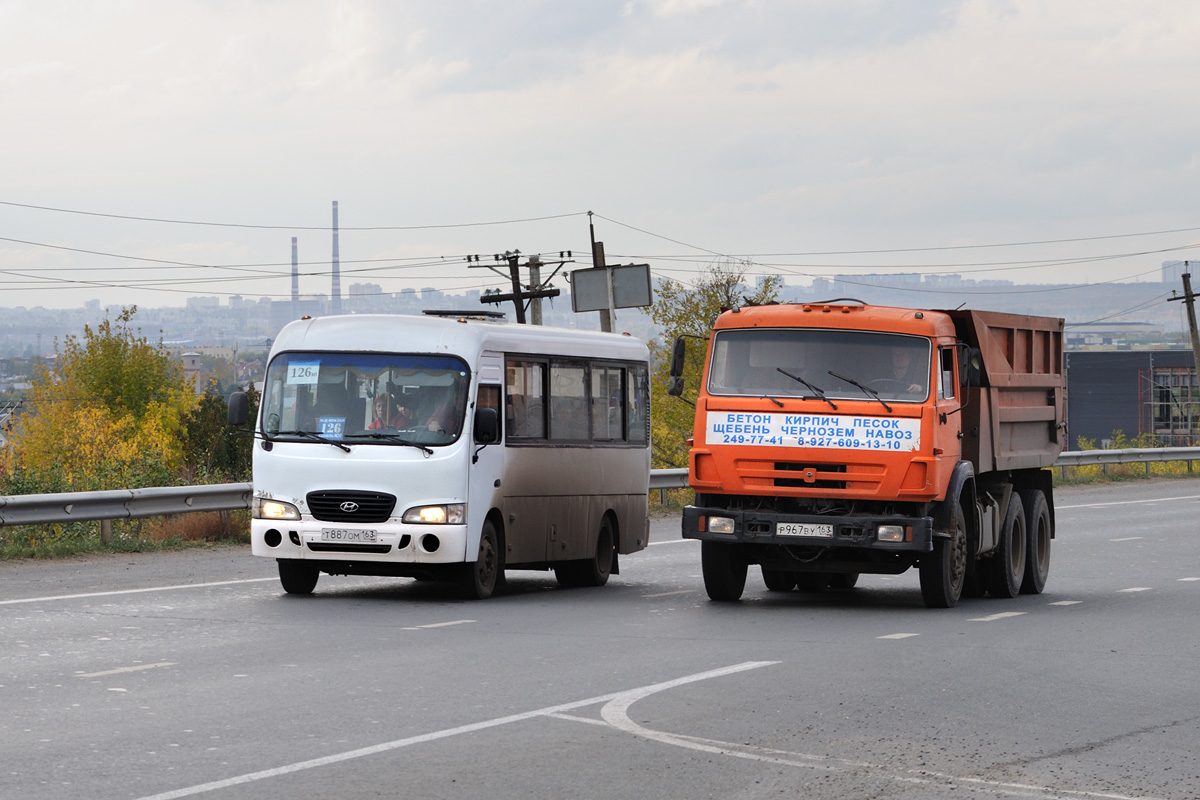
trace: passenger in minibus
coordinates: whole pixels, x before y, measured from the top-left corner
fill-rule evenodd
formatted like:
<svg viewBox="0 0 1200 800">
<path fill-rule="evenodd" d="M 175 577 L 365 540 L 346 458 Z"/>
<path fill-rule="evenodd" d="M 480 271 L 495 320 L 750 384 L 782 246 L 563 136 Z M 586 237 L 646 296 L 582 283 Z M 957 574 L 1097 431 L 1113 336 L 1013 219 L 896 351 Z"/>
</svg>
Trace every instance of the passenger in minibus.
<svg viewBox="0 0 1200 800">
<path fill-rule="evenodd" d="M 395 402 L 387 392 L 380 392 L 373 399 L 373 419 L 367 429 L 371 430 L 392 429 L 404 429 L 408 427 L 407 409 Z"/>
</svg>

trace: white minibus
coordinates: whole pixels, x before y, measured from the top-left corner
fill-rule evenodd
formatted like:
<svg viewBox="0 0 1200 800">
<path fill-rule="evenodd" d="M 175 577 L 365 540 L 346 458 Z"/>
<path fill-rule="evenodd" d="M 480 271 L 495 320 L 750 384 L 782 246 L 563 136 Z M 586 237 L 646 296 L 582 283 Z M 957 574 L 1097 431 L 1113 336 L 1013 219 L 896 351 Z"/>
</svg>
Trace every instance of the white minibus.
<svg viewBox="0 0 1200 800">
<path fill-rule="evenodd" d="M 468 597 L 485 599 L 503 584 L 505 569 L 552 569 L 563 586 L 602 585 L 619 569 L 618 555 L 645 549 L 648 540 L 649 424 L 648 349 L 630 336 L 511 324 L 482 312 L 452 312 L 452 316 L 354 315 L 301 319 L 284 327 L 272 345 L 257 420 L 253 461 L 252 554 L 277 559 L 282 588 L 290 594 L 311 594 L 320 574 L 394 576 L 456 581 Z M 230 422 L 245 425 L 248 399 L 240 392 L 230 400 Z"/>
</svg>

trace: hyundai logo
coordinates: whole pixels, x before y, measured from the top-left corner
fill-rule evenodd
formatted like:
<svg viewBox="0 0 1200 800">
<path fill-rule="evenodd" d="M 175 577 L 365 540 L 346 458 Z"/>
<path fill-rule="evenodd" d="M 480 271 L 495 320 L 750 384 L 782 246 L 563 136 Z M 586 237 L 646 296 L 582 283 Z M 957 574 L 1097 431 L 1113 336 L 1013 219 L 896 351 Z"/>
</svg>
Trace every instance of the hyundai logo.
<svg viewBox="0 0 1200 800">
<path fill-rule="evenodd" d="M 351 501 L 345 501 L 340 504 L 340 508 L 343 512 L 348 514 L 356 512 L 360 507 L 358 503 Z"/>
</svg>

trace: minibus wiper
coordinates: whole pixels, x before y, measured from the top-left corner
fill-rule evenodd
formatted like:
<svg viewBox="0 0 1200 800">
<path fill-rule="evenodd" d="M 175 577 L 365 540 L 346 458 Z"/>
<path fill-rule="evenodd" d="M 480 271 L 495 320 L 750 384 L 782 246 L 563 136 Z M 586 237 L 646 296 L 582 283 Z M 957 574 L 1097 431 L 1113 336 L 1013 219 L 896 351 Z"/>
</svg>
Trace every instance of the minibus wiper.
<svg viewBox="0 0 1200 800">
<path fill-rule="evenodd" d="M 405 438 L 395 434 L 373 432 L 369 433 L 351 434 L 346 438 L 367 438 L 387 441 L 420 449 L 428 455 L 432 455 L 434 451 L 426 445 Z"/>
<path fill-rule="evenodd" d="M 837 405 L 827 398 L 822 390 L 798 376 L 792 374 L 781 368 L 777 367 L 777 371 L 794 380 L 802 384 L 814 393 L 815 397 L 822 400 L 827 403 L 835 410 L 837 410 Z M 810 398 L 802 397 L 801 399 L 812 399 Z"/>
<path fill-rule="evenodd" d="M 273 434 L 274 437 L 295 435 L 305 437 L 311 440 L 328 444 L 339 448 L 348 453 L 351 452 L 351 448 L 339 441 L 333 440 L 309 431 L 299 430 L 291 430 L 287 431 L 278 431 Z"/>
<path fill-rule="evenodd" d="M 892 408 L 885 402 L 875 390 L 848 377 L 840 375 L 832 371 L 828 371 L 830 375 L 846 382 L 862 390 L 869 395 L 882 404 L 887 411 L 891 412 Z"/>
</svg>

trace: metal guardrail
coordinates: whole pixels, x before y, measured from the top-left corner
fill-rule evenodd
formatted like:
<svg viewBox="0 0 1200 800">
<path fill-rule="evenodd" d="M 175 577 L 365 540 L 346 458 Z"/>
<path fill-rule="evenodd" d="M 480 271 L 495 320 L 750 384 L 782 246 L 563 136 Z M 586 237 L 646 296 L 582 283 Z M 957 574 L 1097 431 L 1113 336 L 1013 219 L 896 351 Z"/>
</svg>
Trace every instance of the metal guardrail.
<svg viewBox="0 0 1200 800">
<path fill-rule="evenodd" d="M 223 511 L 250 508 L 252 485 L 248 483 L 171 487 L 150 487 L 141 489 L 23 495 L 0 497 L 0 527 L 7 526 L 150 517 L 198 511 Z"/>
<path fill-rule="evenodd" d="M 80 521 L 151 517 L 199 511 L 224 511 L 250 508 L 253 485 L 249 483 L 172 487 L 151 487 L 142 489 L 27 495 L 0 497 L 0 526 L 29 525 Z M 1054 467 L 1139 463 L 1159 462 L 1200 460 L 1200 447 L 1073 451 L 1061 453 Z M 687 469 L 651 469 L 649 490 L 687 487 Z"/>
</svg>

